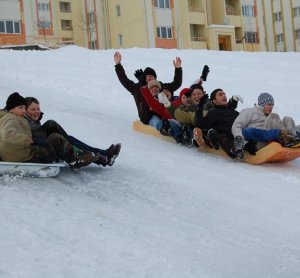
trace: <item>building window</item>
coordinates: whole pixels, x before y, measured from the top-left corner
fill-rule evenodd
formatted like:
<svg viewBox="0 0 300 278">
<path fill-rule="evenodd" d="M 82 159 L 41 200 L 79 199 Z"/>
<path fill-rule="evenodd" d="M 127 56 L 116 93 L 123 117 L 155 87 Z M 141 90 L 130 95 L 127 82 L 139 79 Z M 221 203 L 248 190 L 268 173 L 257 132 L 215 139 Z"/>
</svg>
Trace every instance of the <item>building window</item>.
<svg viewBox="0 0 300 278">
<path fill-rule="evenodd" d="M 5 26 L 4 21 L 0 21 L 0 33 L 5 33 Z"/>
<path fill-rule="evenodd" d="M 170 7 L 170 0 L 155 0 L 155 7 L 158 8 L 162 8 L 169 9 Z"/>
<path fill-rule="evenodd" d="M 294 9 L 293 7 L 294 15 L 295 16 L 300 16 L 300 7 L 295 7 Z"/>
<path fill-rule="evenodd" d="M 88 23 L 91 25 L 95 23 L 95 13 L 93 12 L 89 12 L 88 15 Z"/>
<path fill-rule="evenodd" d="M 277 34 L 276 37 L 277 44 L 283 43 L 284 41 L 283 33 L 279 34 Z"/>
<path fill-rule="evenodd" d="M 51 27 L 51 22 L 47 21 L 39 21 L 38 27 L 41 29 L 50 29 Z"/>
<path fill-rule="evenodd" d="M 296 35 L 296 40 L 299 41 L 300 41 L 300 29 L 299 29 L 295 31 Z"/>
<path fill-rule="evenodd" d="M 61 20 L 61 29 L 64 30 L 73 30 L 72 25 L 72 21 L 70 20 Z"/>
<path fill-rule="evenodd" d="M 242 12 L 243 16 L 247 16 L 252 17 L 256 16 L 254 14 L 254 6 L 247 5 L 243 5 L 242 8 Z"/>
<path fill-rule="evenodd" d="M 276 12 L 278 13 L 274 13 L 274 18 L 275 22 L 280 22 L 282 19 L 281 12 Z"/>
<path fill-rule="evenodd" d="M 60 4 L 60 12 L 70 13 L 72 12 L 71 7 L 71 3 L 69 2 L 62 2 L 58 3 Z"/>
<path fill-rule="evenodd" d="M 0 20 L 0 33 L 20 34 L 21 32 L 20 21 Z"/>
<path fill-rule="evenodd" d="M 38 3 L 38 10 L 43 11 L 49 11 L 49 3 Z"/>
<path fill-rule="evenodd" d="M 124 41 L 123 40 L 123 36 L 124 35 L 120 34 L 118 36 L 118 44 L 119 46 L 123 46 Z"/>
<path fill-rule="evenodd" d="M 248 43 L 256 43 L 258 42 L 257 37 L 257 33 L 255 32 L 245 32 L 245 42 Z"/>
<path fill-rule="evenodd" d="M 172 28 L 170 27 L 157 27 L 157 37 L 160 38 L 165 38 L 172 39 L 173 37 L 172 32 Z"/>
<path fill-rule="evenodd" d="M 121 12 L 120 5 L 116 5 L 115 8 L 117 18 L 118 17 L 122 16 L 121 15 Z"/>
</svg>

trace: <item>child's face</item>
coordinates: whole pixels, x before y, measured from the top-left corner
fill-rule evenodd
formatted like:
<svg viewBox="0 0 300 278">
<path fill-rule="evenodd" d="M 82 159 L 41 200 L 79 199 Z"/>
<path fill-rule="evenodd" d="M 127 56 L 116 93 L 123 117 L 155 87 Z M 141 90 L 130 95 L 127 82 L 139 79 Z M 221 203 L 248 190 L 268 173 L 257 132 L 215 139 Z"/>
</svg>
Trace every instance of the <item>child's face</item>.
<svg viewBox="0 0 300 278">
<path fill-rule="evenodd" d="M 182 104 L 186 106 L 188 106 L 189 102 L 189 100 L 190 98 L 185 95 L 182 95 L 181 100 Z"/>
<path fill-rule="evenodd" d="M 168 90 L 167 89 L 163 89 L 163 93 L 166 95 L 169 100 L 171 100 L 172 96 L 171 92 Z"/>
<path fill-rule="evenodd" d="M 263 110 L 264 114 L 267 115 L 271 114 L 274 106 L 274 104 L 268 104 L 268 103 L 264 105 Z"/>
<path fill-rule="evenodd" d="M 19 106 L 15 107 L 12 109 L 8 111 L 19 117 L 23 117 L 22 118 L 25 116 L 26 110 L 26 106 L 24 105 Z"/>
</svg>

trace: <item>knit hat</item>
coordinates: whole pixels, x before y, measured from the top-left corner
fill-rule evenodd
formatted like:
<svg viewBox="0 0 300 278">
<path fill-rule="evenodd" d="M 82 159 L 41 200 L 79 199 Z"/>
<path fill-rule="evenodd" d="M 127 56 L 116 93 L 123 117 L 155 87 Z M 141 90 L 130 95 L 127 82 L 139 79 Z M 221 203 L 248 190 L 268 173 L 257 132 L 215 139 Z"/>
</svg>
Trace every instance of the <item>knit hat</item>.
<svg viewBox="0 0 300 278">
<path fill-rule="evenodd" d="M 258 105 L 263 106 L 265 106 L 267 104 L 273 104 L 274 106 L 274 100 L 272 96 L 268 93 L 261 93 L 258 98 Z"/>
<path fill-rule="evenodd" d="M 148 87 L 150 90 L 153 86 L 157 86 L 160 90 L 161 88 L 161 83 L 157 80 L 152 80 L 148 82 Z"/>
<path fill-rule="evenodd" d="M 190 90 L 190 88 L 184 88 L 180 91 L 179 95 L 180 99 L 183 95 L 186 95 Z"/>
<path fill-rule="evenodd" d="M 156 79 L 157 77 L 155 70 L 149 67 L 146 67 L 144 71 L 144 75 L 151 75 L 155 77 Z"/>
<path fill-rule="evenodd" d="M 20 95 L 18 94 L 20 93 L 14 92 L 16 93 L 12 93 L 8 98 L 6 102 L 6 109 L 9 111 L 14 108 L 18 106 L 25 105 L 26 107 L 26 103 L 25 98 Z"/>
<path fill-rule="evenodd" d="M 192 93 L 194 89 L 198 89 L 202 90 L 203 93 L 204 91 L 204 90 L 202 86 L 198 83 L 199 84 L 195 84 L 191 85 L 189 91 L 186 93 L 184 94 L 187 96 L 191 96 Z"/>
</svg>

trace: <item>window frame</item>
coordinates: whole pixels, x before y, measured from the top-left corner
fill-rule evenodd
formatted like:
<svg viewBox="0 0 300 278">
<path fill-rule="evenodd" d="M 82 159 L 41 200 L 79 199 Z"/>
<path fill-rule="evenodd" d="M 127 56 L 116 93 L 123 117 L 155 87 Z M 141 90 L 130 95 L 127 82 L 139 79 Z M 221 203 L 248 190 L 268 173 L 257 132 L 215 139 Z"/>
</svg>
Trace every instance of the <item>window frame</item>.
<svg viewBox="0 0 300 278">
<path fill-rule="evenodd" d="M 170 4 L 170 0 L 156 0 L 154 1 L 154 5 L 156 8 L 165 9 L 170 9 L 171 5 Z"/>
<path fill-rule="evenodd" d="M 243 16 L 251 17 L 255 17 L 255 13 L 254 6 L 252 5 L 242 5 L 242 12 Z"/>
<path fill-rule="evenodd" d="M 21 22 L 16 20 L 0 20 L 0 21 L 2 24 L 3 28 L 3 32 L 1 31 L 0 30 L 0 34 L 21 34 Z M 11 28 L 12 26 L 12 32 L 7 32 L 7 25 L 8 23 L 12 25 Z M 15 30 L 18 29 L 19 32 L 15 32 L 17 31 Z M 19 26 L 16 28 L 16 24 L 17 25 Z"/>
<path fill-rule="evenodd" d="M 300 16 L 300 6 L 296 7 L 293 8 L 294 17 L 296 17 Z"/>
<path fill-rule="evenodd" d="M 256 32 L 246 32 L 244 33 L 245 37 L 245 43 L 258 43 L 258 33 Z"/>
<path fill-rule="evenodd" d="M 277 44 L 281 44 L 284 43 L 284 38 L 283 33 L 279 33 L 281 34 L 276 34 L 276 40 Z"/>
<path fill-rule="evenodd" d="M 173 28 L 169 26 L 157 26 L 156 28 L 157 34 L 157 38 L 166 39 L 173 39 Z"/>
<path fill-rule="evenodd" d="M 277 22 L 281 22 L 282 20 L 282 13 L 281 12 L 278 12 L 274 13 L 274 21 Z"/>
</svg>

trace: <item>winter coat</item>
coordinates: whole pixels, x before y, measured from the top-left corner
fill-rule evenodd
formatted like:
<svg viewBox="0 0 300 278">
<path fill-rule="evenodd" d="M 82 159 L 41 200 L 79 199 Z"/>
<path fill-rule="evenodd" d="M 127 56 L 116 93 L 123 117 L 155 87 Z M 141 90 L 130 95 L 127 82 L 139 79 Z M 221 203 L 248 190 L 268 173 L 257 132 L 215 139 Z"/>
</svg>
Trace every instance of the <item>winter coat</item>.
<svg viewBox="0 0 300 278">
<path fill-rule="evenodd" d="M 232 133 L 234 137 L 240 135 L 238 136 L 243 136 L 241 131 L 245 128 L 250 127 L 254 128 L 265 129 L 265 122 L 267 118 L 267 114 L 266 116 L 263 111 L 263 107 L 258 105 L 256 105 L 252 108 L 247 108 L 242 110 L 239 115 L 235 120 L 232 126 Z"/>
<path fill-rule="evenodd" d="M 209 111 L 205 117 L 206 121 L 203 127 L 203 128 L 208 130 L 212 128 L 218 133 L 226 135 L 231 135 L 231 131 L 232 125 L 235 120 L 239 114 L 240 113 L 233 108 L 229 106 L 220 106 L 214 105 L 214 108 Z"/>
<path fill-rule="evenodd" d="M 20 162 L 30 160 L 33 156 L 33 150 L 30 144 L 32 137 L 30 128 L 26 119 L 17 116 L 9 112 L 1 110 L 0 113 L 0 156 L 3 161 Z"/>
<path fill-rule="evenodd" d="M 140 88 L 143 86 L 139 83 L 136 83 L 129 79 L 128 78 L 122 65 L 121 64 L 117 64 L 116 66 L 115 64 L 115 70 L 119 80 L 124 87 L 126 89 L 131 93 L 134 98 L 138 112 L 138 115 L 140 119 L 144 124 L 148 124 L 150 120 L 154 114 L 140 92 Z M 182 82 L 182 68 L 175 68 L 174 80 L 170 83 L 163 83 L 166 85 L 170 88 L 171 91 L 175 91 L 181 86 Z"/>
<path fill-rule="evenodd" d="M 171 119 L 173 118 L 171 114 L 169 113 L 167 108 L 166 108 L 154 97 L 152 95 L 150 91 L 147 86 L 144 86 L 143 88 L 142 86 L 140 90 L 143 97 L 150 108 L 151 110 L 161 118 L 164 119 Z"/>
<path fill-rule="evenodd" d="M 204 134 L 206 134 L 207 130 L 209 129 L 211 124 L 208 122 L 207 118 L 206 118 L 210 110 L 211 110 L 217 107 L 217 106 L 214 105 L 212 101 L 208 100 L 203 104 L 199 103 L 199 104 L 196 109 L 195 114 L 195 127 L 201 128 Z M 221 107 L 228 110 L 227 112 L 232 110 L 236 112 L 235 110 L 237 107 L 238 102 L 230 98 L 228 102 L 227 106 L 219 106 Z"/>
<path fill-rule="evenodd" d="M 196 105 L 191 103 L 187 106 L 182 105 L 178 108 L 175 110 L 174 115 L 176 120 L 182 124 L 187 125 L 194 126 L 194 121 L 195 115 Z"/>
</svg>

